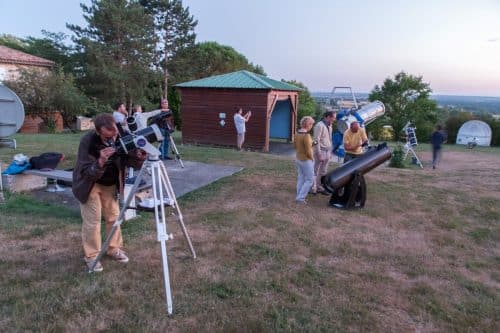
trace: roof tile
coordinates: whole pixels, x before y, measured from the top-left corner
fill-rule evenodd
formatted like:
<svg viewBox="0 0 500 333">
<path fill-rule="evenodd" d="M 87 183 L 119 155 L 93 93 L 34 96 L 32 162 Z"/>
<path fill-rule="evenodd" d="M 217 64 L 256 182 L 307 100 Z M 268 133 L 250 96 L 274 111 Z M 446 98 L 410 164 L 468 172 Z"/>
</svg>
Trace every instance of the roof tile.
<svg viewBox="0 0 500 333">
<path fill-rule="evenodd" d="M 0 63 L 4 63 L 26 65 L 31 65 L 47 67 L 52 67 L 56 64 L 52 61 L 39 57 L 20 51 L 1 45 L 0 46 Z"/>
</svg>

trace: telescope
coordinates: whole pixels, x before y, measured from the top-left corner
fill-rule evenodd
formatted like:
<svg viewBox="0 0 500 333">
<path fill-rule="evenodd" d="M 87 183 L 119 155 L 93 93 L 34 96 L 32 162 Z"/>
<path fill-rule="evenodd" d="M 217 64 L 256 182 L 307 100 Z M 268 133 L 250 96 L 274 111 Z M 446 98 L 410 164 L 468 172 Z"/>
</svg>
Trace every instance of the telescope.
<svg viewBox="0 0 500 333">
<path fill-rule="evenodd" d="M 326 191 L 332 193 L 329 203 L 332 207 L 344 209 L 363 208 L 366 201 L 366 183 L 364 177 L 365 174 L 391 158 L 392 154 L 385 142 L 375 147 L 370 147 L 368 151 L 359 157 L 346 163 L 322 177 L 322 184 Z"/>
<path fill-rule="evenodd" d="M 383 103 L 379 101 L 374 101 L 362 107 L 361 109 L 348 111 L 342 115 L 339 114 L 340 117 L 337 120 L 337 130 L 343 134 L 349 127 L 352 122 L 357 121 L 363 126 L 367 125 L 378 118 L 384 115 L 385 111 L 385 107 Z"/>
<path fill-rule="evenodd" d="M 130 133 L 126 132 L 120 135 L 116 141 L 110 140 L 107 142 L 107 146 L 116 148 L 116 153 L 120 155 L 125 155 L 129 153 L 129 151 L 139 148 L 145 150 L 147 153 L 158 156 L 159 152 L 152 144 L 158 141 L 162 141 L 164 137 L 156 124 L 152 124 L 152 125 L 145 128 L 134 133 Z"/>
</svg>

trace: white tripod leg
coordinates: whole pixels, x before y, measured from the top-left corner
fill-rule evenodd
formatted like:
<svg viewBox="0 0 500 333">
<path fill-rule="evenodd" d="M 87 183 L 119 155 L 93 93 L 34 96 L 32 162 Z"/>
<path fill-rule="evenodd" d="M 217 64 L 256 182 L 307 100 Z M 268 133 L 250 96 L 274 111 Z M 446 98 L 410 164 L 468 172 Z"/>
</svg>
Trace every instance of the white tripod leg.
<svg viewBox="0 0 500 333">
<path fill-rule="evenodd" d="M 189 235 L 185 226 L 182 213 L 176 199 L 176 197 L 167 172 L 165 167 L 163 163 L 160 166 L 162 182 L 165 184 L 167 193 L 170 199 L 172 199 L 174 203 L 178 216 L 178 220 L 182 231 L 184 235 L 194 259 L 196 259 L 196 254 Z"/>
<path fill-rule="evenodd" d="M 173 309 L 172 302 L 170 282 L 169 273 L 166 241 L 174 236 L 167 234 L 164 201 L 164 188 L 161 175 L 161 167 L 163 163 L 159 162 L 153 164 L 151 172 L 154 203 L 155 216 L 157 231 L 157 238 L 161 245 L 163 269 L 167 310 L 168 314 L 172 314 Z"/>
</svg>

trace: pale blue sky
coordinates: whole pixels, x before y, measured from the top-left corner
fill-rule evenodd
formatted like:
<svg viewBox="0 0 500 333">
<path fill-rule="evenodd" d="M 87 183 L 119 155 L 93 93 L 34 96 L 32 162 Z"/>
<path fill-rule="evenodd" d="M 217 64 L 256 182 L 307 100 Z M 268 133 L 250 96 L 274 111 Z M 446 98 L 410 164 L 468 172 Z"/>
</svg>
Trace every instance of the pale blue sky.
<svg viewBox="0 0 500 333">
<path fill-rule="evenodd" d="M 184 0 L 184 4 L 190 7 L 190 11 L 199 22 L 196 31 L 198 41 L 214 41 L 231 46 L 244 55 L 253 63 L 262 65 L 269 76 L 276 79 L 296 79 L 307 85 L 311 91 L 330 91 L 334 85 L 351 85 L 355 91 L 366 92 L 401 70 L 417 75 L 422 75 L 425 81 L 430 83 L 434 93 L 445 94 L 500 96 L 500 0 L 417 0 L 413 1 L 387 0 L 370 1 L 366 0 L 341 1 L 325 0 L 257 0 L 249 1 L 227 0 Z M 29 35 L 40 37 L 42 29 L 54 32 L 68 32 L 64 23 L 85 24 L 78 0 L 0 0 L 0 33 L 8 33 L 22 37 Z"/>
</svg>

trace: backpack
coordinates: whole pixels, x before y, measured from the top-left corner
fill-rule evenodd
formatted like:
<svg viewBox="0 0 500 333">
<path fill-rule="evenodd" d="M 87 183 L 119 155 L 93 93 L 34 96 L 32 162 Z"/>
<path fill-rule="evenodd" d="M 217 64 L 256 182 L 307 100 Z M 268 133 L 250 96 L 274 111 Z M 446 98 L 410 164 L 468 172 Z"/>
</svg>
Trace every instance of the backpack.
<svg viewBox="0 0 500 333">
<path fill-rule="evenodd" d="M 58 163 L 64 159 L 64 155 L 60 153 L 51 152 L 47 152 L 42 154 L 38 156 L 31 157 L 29 161 L 33 169 L 37 169 L 47 171 L 55 169 L 57 167 Z"/>
</svg>

